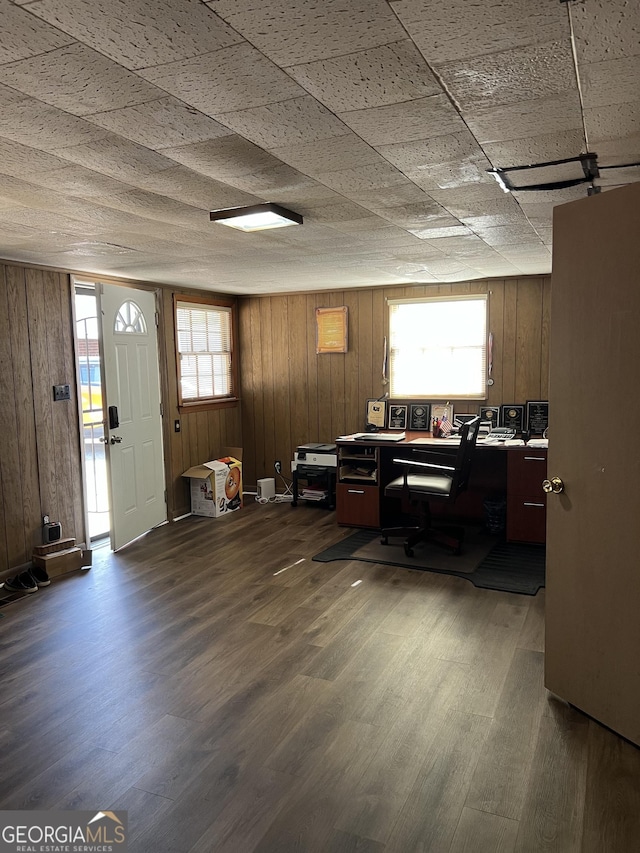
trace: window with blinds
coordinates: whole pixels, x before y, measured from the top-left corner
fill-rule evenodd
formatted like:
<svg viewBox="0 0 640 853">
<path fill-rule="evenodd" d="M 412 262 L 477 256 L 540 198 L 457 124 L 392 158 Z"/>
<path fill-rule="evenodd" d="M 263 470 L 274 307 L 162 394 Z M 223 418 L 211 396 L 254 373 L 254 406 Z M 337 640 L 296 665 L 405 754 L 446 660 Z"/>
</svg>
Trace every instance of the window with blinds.
<svg viewBox="0 0 640 853">
<path fill-rule="evenodd" d="M 180 404 L 213 401 L 234 396 L 233 369 L 232 307 L 228 306 L 176 300 L 175 307 L 176 342 L 178 358 L 178 380 Z"/>
<path fill-rule="evenodd" d="M 426 298 L 418 300 L 389 300 L 389 367 L 390 397 L 395 398 L 458 399 L 484 399 L 486 395 L 487 369 L 487 297 L 483 295 L 465 297 Z"/>
</svg>

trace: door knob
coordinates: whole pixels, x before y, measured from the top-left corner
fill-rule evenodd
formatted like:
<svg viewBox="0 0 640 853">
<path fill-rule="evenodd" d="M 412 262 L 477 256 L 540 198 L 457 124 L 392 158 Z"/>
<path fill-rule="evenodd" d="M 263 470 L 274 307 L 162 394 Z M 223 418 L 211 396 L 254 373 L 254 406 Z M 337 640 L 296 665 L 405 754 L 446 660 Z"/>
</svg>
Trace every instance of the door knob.
<svg viewBox="0 0 640 853">
<path fill-rule="evenodd" d="M 562 480 L 558 477 L 553 477 L 550 479 L 545 479 L 542 483 L 542 488 L 545 493 L 553 493 L 558 494 L 564 491 L 564 484 Z"/>
<path fill-rule="evenodd" d="M 108 439 L 104 436 L 99 438 L 99 442 L 105 444 L 109 443 L 108 442 Z"/>
<path fill-rule="evenodd" d="M 110 441 L 112 445 L 121 443 L 123 439 L 119 436 L 111 436 Z"/>
</svg>

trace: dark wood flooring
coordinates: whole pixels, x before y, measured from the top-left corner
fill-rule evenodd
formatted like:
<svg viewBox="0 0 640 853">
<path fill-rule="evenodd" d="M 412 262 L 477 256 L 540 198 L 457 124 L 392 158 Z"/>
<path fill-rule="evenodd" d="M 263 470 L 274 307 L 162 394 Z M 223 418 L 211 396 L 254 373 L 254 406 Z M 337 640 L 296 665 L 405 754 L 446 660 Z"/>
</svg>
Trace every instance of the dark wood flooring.
<svg viewBox="0 0 640 853">
<path fill-rule="evenodd" d="M 336 526 L 334 513 L 311 506 L 252 505 L 224 519 L 188 518 L 156 530 L 117 554 L 95 550 L 93 569 L 54 581 L 50 587 L 0 609 L 0 809 L 127 809 L 132 853 L 277 853 L 289 851 L 383 853 L 507 853 L 513 851 L 572 853 L 629 853 L 640 850 L 640 750 L 547 693 L 543 686 L 543 592 L 533 597 L 476 589 L 464 579 L 355 562 L 314 563 L 311 556 L 351 532 Z"/>
</svg>

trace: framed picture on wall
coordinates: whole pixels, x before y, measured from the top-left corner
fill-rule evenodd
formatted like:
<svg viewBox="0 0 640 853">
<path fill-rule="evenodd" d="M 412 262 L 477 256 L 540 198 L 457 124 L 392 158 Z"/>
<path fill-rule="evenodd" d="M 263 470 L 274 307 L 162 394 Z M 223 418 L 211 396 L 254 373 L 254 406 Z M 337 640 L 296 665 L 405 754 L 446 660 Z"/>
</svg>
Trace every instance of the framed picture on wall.
<svg viewBox="0 0 640 853">
<path fill-rule="evenodd" d="M 424 430 L 428 432 L 431 428 L 431 423 L 430 414 L 431 408 L 429 404 L 425 402 L 411 404 L 409 407 L 409 416 L 408 429 L 414 431 Z"/>
<path fill-rule="evenodd" d="M 405 404 L 395 404 L 390 400 L 389 405 L 388 428 L 393 429 L 400 429 L 405 430 L 407 425 L 407 420 L 408 406 Z"/>
</svg>

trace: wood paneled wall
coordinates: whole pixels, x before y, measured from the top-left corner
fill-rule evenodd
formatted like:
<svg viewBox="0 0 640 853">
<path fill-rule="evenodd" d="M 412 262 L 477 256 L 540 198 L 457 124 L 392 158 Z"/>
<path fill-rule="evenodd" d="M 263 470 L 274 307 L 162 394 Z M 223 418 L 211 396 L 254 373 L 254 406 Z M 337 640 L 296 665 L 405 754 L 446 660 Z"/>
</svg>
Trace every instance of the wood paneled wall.
<svg viewBox="0 0 640 853">
<path fill-rule="evenodd" d="M 72 391 L 71 400 L 54 402 L 52 385 L 69 383 L 75 390 L 72 305 L 69 276 L 61 273 L 0 264 L 0 527 L 4 535 L 0 537 L 0 577 L 10 570 L 30 562 L 33 546 L 42 542 L 43 514 L 61 523 L 64 537 L 74 537 L 80 542 L 85 540 L 82 501 L 79 419 L 76 394 Z"/>
<path fill-rule="evenodd" d="M 243 445 L 241 427 L 240 404 L 231 407 L 193 412 L 180 412 L 178 406 L 178 396 L 173 305 L 174 293 L 187 297 L 195 293 L 202 298 L 203 291 L 175 291 L 169 288 L 162 288 L 160 292 L 162 303 L 162 324 L 159 344 L 165 360 L 163 396 L 165 417 L 165 447 L 168 513 L 172 520 L 190 511 L 189 482 L 181 476 L 188 468 L 219 457 L 222 448 L 229 446 L 239 447 Z M 180 432 L 175 431 L 175 420 L 180 421 Z"/>
<path fill-rule="evenodd" d="M 380 396 L 386 389 L 382 382 L 383 339 L 388 333 L 387 299 L 489 292 L 489 328 L 493 333 L 493 386 L 489 386 L 486 406 L 547 399 L 550 276 L 544 276 L 443 285 L 361 289 L 335 292 L 245 298 L 240 301 L 240 349 L 245 487 L 254 484 L 258 478 L 274 476 L 273 461 L 280 460 L 288 475 L 293 452 L 300 443 L 333 441 L 336 436 L 363 429 L 366 398 Z M 316 354 L 315 308 L 347 305 L 349 310 L 349 345 L 347 354 Z M 478 407 L 463 403 L 465 411 L 474 411 Z"/>
</svg>

